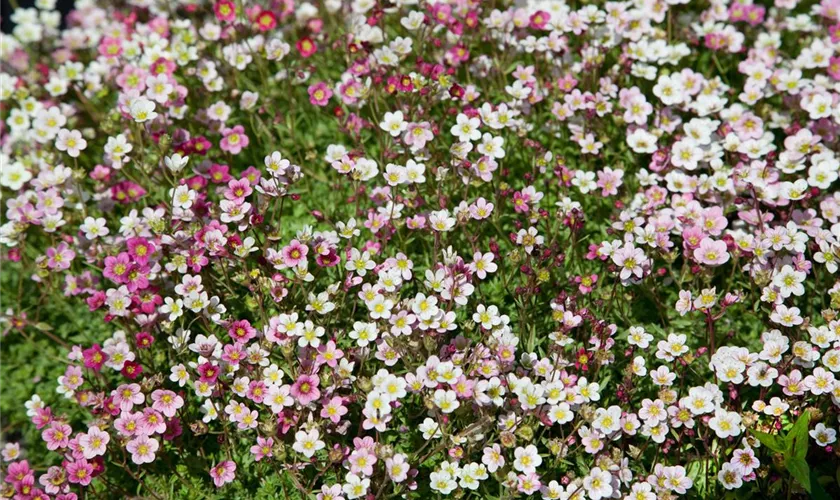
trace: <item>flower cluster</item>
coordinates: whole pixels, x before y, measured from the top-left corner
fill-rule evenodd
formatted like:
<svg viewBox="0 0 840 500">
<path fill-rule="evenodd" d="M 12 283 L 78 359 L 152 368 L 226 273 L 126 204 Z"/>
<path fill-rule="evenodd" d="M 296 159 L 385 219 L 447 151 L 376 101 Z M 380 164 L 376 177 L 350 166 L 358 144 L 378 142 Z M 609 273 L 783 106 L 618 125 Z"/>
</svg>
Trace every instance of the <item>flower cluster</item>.
<svg viewBox="0 0 840 500">
<path fill-rule="evenodd" d="M 249 498 L 259 495 L 325 499 L 462 497 L 567 499 L 722 497 L 728 489 L 743 495 L 840 495 L 834 469 L 840 397 L 840 189 L 840 1 L 640 0 L 602 2 L 438 0 L 261 0 L 78 2 L 62 30 L 54 0 L 37 0 L 36 7 L 13 9 L 14 35 L 4 38 L 0 95 L 4 273 L 4 343 L 52 342 L 67 349 L 51 380 L 27 388 L 26 421 L 5 426 L 0 496 L 21 499 L 116 498 L 137 491 L 149 496 Z M 60 339 L 42 318 L 62 315 L 87 314 L 108 334 Z"/>
</svg>

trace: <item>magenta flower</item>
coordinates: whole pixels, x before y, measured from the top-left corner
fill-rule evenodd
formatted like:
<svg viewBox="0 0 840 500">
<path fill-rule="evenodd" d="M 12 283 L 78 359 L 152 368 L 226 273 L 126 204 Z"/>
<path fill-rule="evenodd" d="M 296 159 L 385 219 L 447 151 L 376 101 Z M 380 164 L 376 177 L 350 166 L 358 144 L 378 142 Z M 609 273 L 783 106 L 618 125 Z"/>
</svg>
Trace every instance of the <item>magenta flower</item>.
<svg viewBox="0 0 840 500">
<path fill-rule="evenodd" d="M 235 342 L 244 343 L 252 339 L 256 336 L 256 329 L 253 328 L 248 320 L 239 320 L 232 322 L 228 329 L 228 333 Z"/>
<path fill-rule="evenodd" d="M 311 104 L 322 107 L 327 105 L 329 100 L 333 95 L 332 91 L 326 83 L 322 82 L 319 82 L 308 87 L 308 91 Z"/>
<path fill-rule="evenodd" d="M 108 355 L 103 351 L 99 344 L 94 344 L 83 351 L 82 352 L 82 356 L 84 356 L 85 368 L 89 368 L 94 371 L 99 371 L 108 359 Z"/>
<path fill-rule="evenodd" d="M 102 274 L 107 278 L 118 284 L 122 284 L 126 283 L 129 273 L 134 266 L 131 256 L 127 252 L 122 252 L 116 256 L 107 256 L 104 261 L 105 267 Z"/>
<path fill-rule="evenodd" d="M 316 400 L 320 397 L 320 393 L 318 386 L 320 382 L 318 377 L 307 375 L 301 375 L 291 387 L 291 394 L 300 404 L 305 406 L 311 402 Z"/>
<path fill-rule="evenodd" d="M 128 249 L 128 254 L 132 257 L 134 261 L 142 265 L 146 264 L 149 260 L 150 256 L 155 252 L 155 245 L 144 238 L 136 237 L 137 238 L 132 238 L 126 241 L 126 245 Z"/>
<path fill-rule="evenodd" d="M 211 363 L 209 361 L 198 366 L 197 370 L 200 376 L 200 380 L 205 383 L 214 384 L 219 375 L 219 368 Z"/>
<path fill-rule="evenodd" d="M 235 477 L 236 465 L 233 461 L 227 460 L 215 465 L 210 471 L 210 475 L 213 479 L 215 486 L 219 488 L 233 481 Z"/>
</svg>

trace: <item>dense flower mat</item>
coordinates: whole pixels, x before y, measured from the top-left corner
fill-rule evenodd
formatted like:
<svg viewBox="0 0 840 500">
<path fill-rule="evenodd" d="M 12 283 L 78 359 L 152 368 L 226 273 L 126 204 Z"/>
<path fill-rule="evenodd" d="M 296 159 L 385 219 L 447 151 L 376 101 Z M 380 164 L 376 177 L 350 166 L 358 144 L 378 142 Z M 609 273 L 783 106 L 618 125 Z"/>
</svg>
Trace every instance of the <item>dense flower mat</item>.
<svg viewBox="0 0 840 500">
<path fill-rule="evenodd" d="M 3 374 L 4 442 L 0 495 L 17 499 L 148 498 L 460 498 L 627 499 L 787 497 L 837 498 L 840 346 L 840 193 L 837 189 L 840 109 L 840 1 L 601 1 L 357 0 L 77 1 L 63 28 L 53 0 L 36 0 L 35 7 L 12 9 L 13 34 L 2 39 L 2 118 Z"/>
</svg>

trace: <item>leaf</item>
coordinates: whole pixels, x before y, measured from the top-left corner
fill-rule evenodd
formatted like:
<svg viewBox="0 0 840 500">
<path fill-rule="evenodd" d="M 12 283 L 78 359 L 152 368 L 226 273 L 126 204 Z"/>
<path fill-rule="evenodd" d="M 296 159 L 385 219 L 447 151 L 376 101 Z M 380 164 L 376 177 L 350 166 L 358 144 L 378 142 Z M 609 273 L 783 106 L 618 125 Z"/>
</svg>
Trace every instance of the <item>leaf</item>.
<svg viewBox="0 0 840 500">
<path fill-rule="evenodd" d="M 808 448 L 808 432 L 810 420 L 810 412 L 806 410 L 797 420 L 793 427 L 788 433 L 785 439 L 786 441 L 788 455 L 798 459 L 804 460 L 807 454 Z"/>
<path fill-rule="evenodd" d="M 778 453 L 784 453 L 786 450 L 785 440 L 781 436 L 769 434 L 767 433 L 755 430 L 749 431 L 758 439 L 761 444 Z"/>
<path fill-rule="evenodd" d="M 837 468 L 835 476 L 836 476 L 835 478 L 839 486 L 840 484 L 840 464 Z"/>
<path fill-rule="evenodd" d="M 785 460 L 785 467 L 807 492 L 811 493 L 811 478 L 809 466 L 804 459 L 795 457 L 787 457 Z"/>
<path fill-rule="evenodd" d="M 702 460 L 697 460 L 689 463 L 687 467 L 687 476 L 693 480 L 693 487 L 697 494 L 702 496 L 706 493 L 707 485 L 707 477 L 706 472 L 709 466 L 713 463 L 711 459 L 706 459 Z"/>
<path fill-rule="evenodd" d="M 811 500 L 831 500 L 831 496 L 827 493 L 818 479 L 816 471 L 811 470 L 810 474 L 810 478 L 812 487 L 811 494 Z M 833 478 L 827 477 L 829 483 Z"/>
</svg>

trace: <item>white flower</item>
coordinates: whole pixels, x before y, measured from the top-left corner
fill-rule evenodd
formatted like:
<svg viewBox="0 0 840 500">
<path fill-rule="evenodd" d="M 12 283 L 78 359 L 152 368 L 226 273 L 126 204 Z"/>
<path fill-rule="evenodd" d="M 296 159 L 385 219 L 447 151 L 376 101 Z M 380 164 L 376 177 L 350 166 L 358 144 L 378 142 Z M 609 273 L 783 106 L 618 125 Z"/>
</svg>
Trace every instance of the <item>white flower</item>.
<svg viewBox="0 0 840 500">
<path fill-rule="evenodd" d="M 583 487 L 591 500 L 598 500 L 602 498 L 608 498 L 612 496 L 613 492 L 612 482 L 613 476 L 607 471 L 605 471 L 598 467 L 594 467 L 590 472 L 583 480 Z"/>
<path fill-rule="evenodd" d="M 2 172 L 0 172 L 0 185 L 4 186 L 14 191 L 16 191 L 32 178 L 31 174 L 21 162 L 15 162 L 10 164 L 7 163 L 3 165 Z"/>
<path fill-rule="evenodd" d="M 411 467 L 407 460 L 407 456 L 401 453 L 397 453 L 392 457 L 386 459 L 386 469 L 389 476 L 394 483 L 399 483 L 407 479 L 407 475 Z"/>
<path fill-rule="evenodd" d="M 807 96 L 802 99 L 804 109 L 809 112 L 809 116 L 812 120 L 816 120 L 830 116 L 833 110 L 833 105 L 832 98 L 828 95 L 824 93 L 818 93 L 809 98 Z"/>
<path fill-rule="evenodd" d="M 311 458 L 318 451 L 325 447 L 325 443 L 319 439 L 320 437 L 318 430 L 314 429 L 307 432 L 305 431 L 298 431 L 295 435 L 295 442 L 293 445 L 293 450 L 303 455 L 307 458 Z"/>
<path fill-rule="evenodd" d="M 620 422 L 622 410 L 619 406 L 613 405 L 606 409 L 602 408 L 598 408 L 595 413 L 595 418 L 592 424 L 593 428 L 605 435 L 608 435 L 614 432 L 619 431 L 621 427 Z"/>
<path fill-rule="evenodd" d="M 571 410 L 569 404 L 561 402 L 549 408 L 548 417 L 552 423 L 564 424 L 570 422 L 574 418 L 574 414 Z"/>
<path fill-rule="evenodd" d="M 370 485 L 370 479 L 366 478 L 361 478 L 355 474 L 351 473 L 348 473 L 345 479 L 346 483 L 342 486 L 342 490 L 347 496 L 347 498 L 351 500 L 365 496 Z"/>
<path fill-rule="evenodd" d="M 173 205 L 179 208 L 185 209 L 189 209 L 192 205 L 197 196 L 196 192 L 192 190 L 186 185 L 180 185 L 173 191 Z"/>
<path fill-rule="evenodd" d="M 500 137 L 495 137 L 488 133 L 485 133 L 482 137 L 482 141 L 477 148 L 478 152 L 492 158 L 502 158 L 505 156 L 505 152 L 503 148 L 504 138 Z"/>
<path fill-rule="evenodd" d="M 371 260 L 370 255 L 368 251 L 361 252 L 354 248 L 351 249 L 350 256 L 345 265 L 345 269 L 349 271 L 355 271 L 360 276 L 365 276 L 368 270 L 372 270 L 376 266 L 375 262 Z"/>
<path fill-rule="evenodd" d="M 708 424 L 711 429 L 715 431 L 717 437 L 723 439 L 736 436 L 741 433 L 741 417 L 739 413 L 735 412 L 730 412 L 724 409 L 718 409 L 713 417 L 709 420 Z"/>
<path fill-rule="evenodd" d="M 430 479 L 430 488 L 433 490 L 438 492 L 443 495 L 446 495 L 453 491 L 457 486 L 457 484 L 449 473 L 444 471 L 431 472 L 429 479 Z"/>
<path fill-rule="evenodd" d="M 365 347 L 370 343 L 376 340 L 378 336 L 378 331 L 375 323 L 366 323 L 358 321 L 354 323 L 353 329 L 349 334 L 349 338 L 356 340 L 358 345 L 361 347 Z"/>
<path fill-rule="evenodd" d="M 155 103 L 144 98 L 138 98 L 132 102 L 130 109 L 130 113 L 136 122 L 140 123 L 155 119 L 159 115 L 154 111 L 155 107 Z"/>
<path fill-rule="evenodd" d="M 456 124 L 451 127 L 450 132 L 458 138 L 459 142 L 463 142 L 476 141 L 482 137 L 481 132 L 478 130 L 481 122 L 479 118 L 475 117 L 471 118 L 461 112 L 456 119 Z"/>
<path fill-rule="evenodd" d="M 816 425 L 814 429 L 809 432 L 809 435 L 816 441 L 819 446 L 825 447 L 835 442 L 837 432 L 833 429 L 826 427 L 824 423 L 821 422 Z"/>
<path fill-rule="evenodd" d="M 800 315 L 800 309 L 797 307 L 788 307 L 782 304 L 777 304 L 771 314 L 770 319 L 775 323 L 790 327 L 791 326 L 799 325 L 803 323 L 803 319 Z"/>
<path fill-rule="evenodd" d="M 408 124 L 404 119 L 403 114 L 400 110 L 395 112 L 386 112 L 384 116 L 383 120 L 380 124 L 380 128 L 388 133 L 393 137 L 397 137 L 408 128 Z"/>
<path fill-rule="evenodd" d="M 644 129 L 638 128 L 628 135 L 626 141 L 629 147 L 636 153 L 642 154 L 647 153 L 647 154 L 655 152 L 657 148 L 657 137 Z"/>
<path fill-rule="evenodd" d="M 80 231 L 84 232 L 87 239 L 92 240 L 105 235 L 109 234 L 109 230 L 106 225 L 106 218 L 99 218 L 87 217 L 80 227 Z"/>
<path fill-rule="evenodd" d="M 798 296 L 803 295 L 805 291 L 803 283 L 806 278 L 806 273 L 800 271 L 796 271 L 791 265 L 784 265 L 781 270 L 773 279 L 773 285 L 777 287 L 782 297 L 787 298 L 792 294 Z"/>
<path fill-rule="evenodd" d="M 65 151 L 70 157 L 77 158 L 80 154 L 80 152 L 86 148 L 87 144 L 86 140 L 82 136 L 80 131 L 76 130 L 61 129 L 58 134 L 55 144 L 56 148 L 61 151 Z"/>
<path fill-rule="evenodd" d="M 424 439 L 428 440 L 434 438 L 438 438 L 443 435 L 439 425 L 432 419 L 427 417 L 418 427 L 418 428 L 422 433 Z"/>
<path fill-rule="evenodd" d="M 536 472 L 536 469 L 542 464 L 542 460 L 535 445 L 529 445 L 526 447 L 517 447 L 514 452 L 515 459 L 512 466 L 517 470 L 526 474 Z"/>
<path fill-rule="evenodd" d="M 431 212 L 429 216 L 429 221 L 431 226 L 435 231 L 442 232 L 450 231 L 455 226 L 456 220 L 454 217 L 450 216 L 449 212 L 445 209 L 437 211 Z"/>
<path fill-rule="evenodd" d="M 457 399 L 457 394 L 451 390 L 439 389 L 435 391 L 433 400 L 435 405 L 444 413 L 450 413 L 456 410 L 460 405 Z"/>
<path fill-rule="evenodd" d="M 166 156 L 164 160 L 165 164 L 173 173 L 177 173 L 181 171 L 186 165 L 189 160 L 189 156 L 183 156 L 183 158 L 180 154 L 176 153 L 170 156 Z"/>
<path fill-rule="evenodd" d="M 170 81 L 170 77 L 166 74 L 161 74 L 154 76 L 148 76 L 145 82 L 147 87 L 146 90 L 146 94 L 148 98 L 158 103 L 163 104 L 167 102 L 171 93 L 173 92 L 174 88 Z"/>
<path fill-rule="evenodd" d="M 589 171 L 577 170 L 571 183 L 579 189 L 582 194 L 586 194 L 598 187 L 595 181 L 595 172 Z"/>
<path fill-rule="evenodd" d="M 404 17 L 400 20 L 400 24 L 406 29 L 410 31 L 414 31 L 420 28 L 423 24 L 425 16 L 421 12 L 415 11 L 411 11 Z"/>
<path fill-rule="evenodd" d="M 643 327 L 639 326 L 633 326 L 629 328 L 627 340 L 630 345 L 636 346 L 642 349 L 648 349 L 650 342 L 655 337 L 645 331 Z"/>
</svg>

